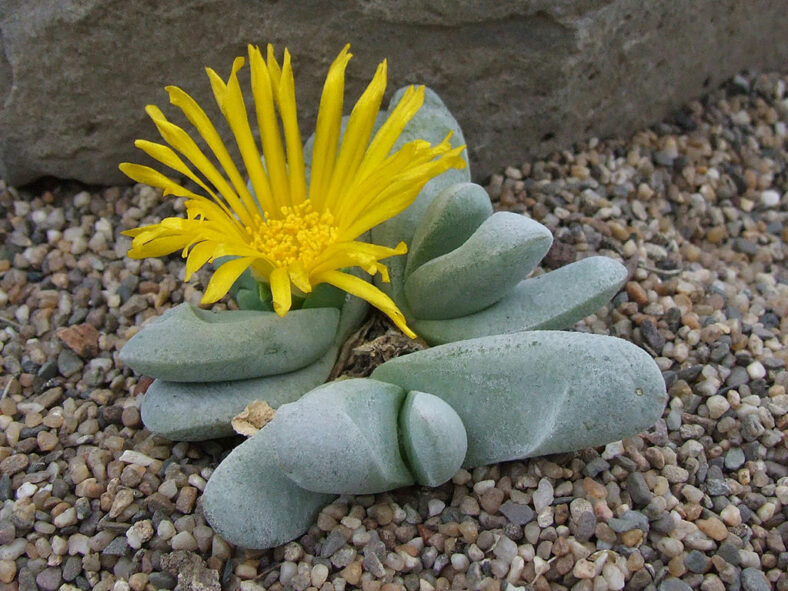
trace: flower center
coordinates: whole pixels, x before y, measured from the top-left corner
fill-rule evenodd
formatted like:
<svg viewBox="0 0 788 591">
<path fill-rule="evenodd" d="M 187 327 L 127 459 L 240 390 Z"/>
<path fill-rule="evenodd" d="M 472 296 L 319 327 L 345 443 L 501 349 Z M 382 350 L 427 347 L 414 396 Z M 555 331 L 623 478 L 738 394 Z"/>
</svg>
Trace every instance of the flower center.
<svg viewBox="0 0 788 591">
<path fill-rule="evenodd" d="M 336 241 L 337 233 L 333 215 L 328 211 L 318 212 L 314 210 L 308 200 L 299 205 L 291 207 L 286 206 L 281 208 L 281 218 L 267 220 L 257 217 L 255 226 L 246 228 L 252 246 L 264 254 L 278 267 L 285 267 L 299 260 L 307 269 L 325 249 Z"/>
</svg>

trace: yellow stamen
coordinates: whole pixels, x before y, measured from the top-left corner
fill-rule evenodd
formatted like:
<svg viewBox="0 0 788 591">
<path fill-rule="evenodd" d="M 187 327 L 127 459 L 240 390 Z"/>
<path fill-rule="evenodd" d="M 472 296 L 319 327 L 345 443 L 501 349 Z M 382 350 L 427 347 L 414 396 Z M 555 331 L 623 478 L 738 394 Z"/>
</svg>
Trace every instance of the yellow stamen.
<svg viewBox="0 0 788 591">
<path fill-rule="evenodd" d="M 250 244 L 253 248 L 266 253 L 268 259 L 277 267 L 287 267 L 298 261 L 306 268 L 310 268 L 325 249 L 337 241 L 338 230 L 331 212 L 327 210 L 316 212 L 308 200 L 298 205 L 291 207 L 284 206 L 280 210 L 281 218 L 264 220 L 258 216 L 255 220 L 255 226 L 245 227 Z"/>
</svg>

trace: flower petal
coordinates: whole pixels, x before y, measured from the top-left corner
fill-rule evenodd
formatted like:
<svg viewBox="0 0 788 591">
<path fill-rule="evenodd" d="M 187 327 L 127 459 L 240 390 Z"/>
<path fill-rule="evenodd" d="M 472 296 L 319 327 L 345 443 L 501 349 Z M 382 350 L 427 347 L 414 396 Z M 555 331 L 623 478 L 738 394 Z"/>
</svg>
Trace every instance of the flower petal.
<svg viewBox="0 0 788 591">
<path fill-rule="evenodd" d="M 225 145 L 213 124 L 203 110 L 191 96 L 176 86 L 168 86 L 164 88 L 169 94 L 171 104 L 180 108 L 188 120 L 196 129 L 218 160 L 228 177 L 236 192 L 242 199 L 243 203 L 249 204 L 254 201 L 243 178 L 237 168 Z M 242 212 L 235 212 L 242 218 Z"/>
<path fill-rule="evenodd" d="M 227 294 L 230 288 L 237 279 L 249 266 L 253 260 L 251 257 L 244 257 L 229 261 L 224 263 L 216 270 L 211 278 L 201 301 L 202 304 L 209 304 L 217 301 Z"/>
<path fill-rule="evenodd" d="M 319 211 L 323 209 L 325 199 L 334 169 L 341 125 L 344 93 L 344 84 L 345 70 L 349 61 L 352 56 L 349 52 L 349 43 L 341 51 L 330 67 L 323 89 L 317 119 L 310 177 L 309 198 L 313 205 L 314 209 Z"/>
<path fill-rule="evenodd" d="M 389 155 L 393 146 L 407 124 L 423 105 L 425 90 L 424 86 L 409 86 L 394 109 L 389 115 L 374 137 L 368 148 L 358 172 L 358 177 L 363 178 L 369 174 Z"/>
<path fill-rule="evenodd" d="M 278 106 L 283 125 L 286 145 L 290 188 L 290 197 L 292 205 L 298 205 L 306 199 L 306 185 L 303 149 L 297 116 L 294 80 L 289 51 L 285 50 L 285 58 L 279 86 L 279 97 Z"/>
<path fill-rule="evenodd" d="M 350 116 L 343 138 L 342 143 L 325 200 L 325 208 L 332 210 L 348 185 L 352 181 L 363 158 L 377 117 L 386 87 L 387 63 L 385 59 L 378 67 L 375 76 L 355 105 Z"/>
<path fill-rule="evenodd" d="M 165 141 L 184 156 L 211 182 L 227 203 L 230 208 L 243 219 L 249 219 L 251 215 L 256 209 L 253 204 L 248 203 L 244 204 L 221 173 L 215 167 L 185 130 L 168 121 L 160 109 L 154 105 L 147 105 L 146 110 Z"/>
<path fill-rule="evenodd" d="M 289 311 L 292 304 L 291 295 L 290 279 L 286 268 L 279 267 L 270 272 L 269 281 L 273 299 L 274 309 L 279 316 L 283 316 Z"/>
<path fill-rule="evenodd" d="M 407 325 L 405 317 L 395 304 L 386 294 L 370 283 L 347 273 L 336 271 L 327 271 L 313 278 L 317 281 L 331 284 L 342 290 L 367 301 L 387 315 L 403 333 L 413 339 L 417 336 Z"/>
<path fill-rule="evenodd" d="M 209 68 L 206 69 L 211 82 L 216 102 L 228 123 L 231 129 L 256 195 L 264 212 L 275 217 L 281 206 L 277 201 L 272 193 L 268 178 L 264 170 L 258 149 L 250 129 L 245 105 L 237 75 L 238 70 L 243 67 L 245 60 L 240 56 L 234 62 L 229 79 L 226 85 L 215 71 Z"/>
<path fill-rule="evenodd" d="M 194 245 L 189 252 L 186 263 L 185 276 L 187 282 L 195 272 L 211 259 L 216 248 L 215 242 L 203 241 Z"/>
<path fill-rule="evenodd" d="M 269 71 L 258 48 L 249 45 L 248 49 L 251 72 L 252 89 L 265 162 L 266 167 L 270 181 L 271 190 L 275 197 L 277 204 L 291 206 L 290 191 L 284 154 L 279 125 L 276 116 L 272 86 Z"/>
</svg>

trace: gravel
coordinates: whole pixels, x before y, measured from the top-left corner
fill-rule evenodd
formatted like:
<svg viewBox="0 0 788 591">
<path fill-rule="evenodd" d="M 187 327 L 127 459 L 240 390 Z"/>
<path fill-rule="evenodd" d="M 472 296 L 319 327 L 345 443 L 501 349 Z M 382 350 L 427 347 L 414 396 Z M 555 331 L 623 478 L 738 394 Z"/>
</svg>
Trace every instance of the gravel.
<svg viewBox="0 0 788 591">
<path fill-rule="evenodd" d="M 160 588 L 341 590 L 358 587 L 373 591 L 451 589 L 618 590 L 788 590 L 788 394 L 788 276 L 786 269 L 788 190 L 788 76 L 745 74 L 663 122 L 625 139 L 594 140 L 540 160 L 504 167 L 486 186 L 496 208 L 525 213 L 549 227 L 556 240 L 539 273 L 596 253 L 624 261 L 631 277 L 610 305 L 577 324 L 575 329 L 627 338 L 652 353 L 663 373 L 671 397 L 664 416 L 650 431 L 603 448 L 459 471 L 449 483 L 433 489 L 411 487 L 379 495 L 345 496 L 323 509 L 312 528 L 296 542 L 265 552 L 233 548 L 213 532 L 202 516 L 200 495 L 215 466 L 239 440 L 174 444 L 143 429 L 138 407 L 150 380 L 135 376 L 117 360 L 118 351 L 146 320 L 183 301 L 198 303 L 208 272 L 183 285 L 183 262 L 177 257 L 137 261 L 124 257 L 130 242 L 121 231 L 183 212 L 183 203 L 143 186 L 93 189 L 62 183 L 17 189 L 0 186 L 0 591 L 27 589 L 147 590 Z M 377 319 L 367 326 L 366 340 L 395 350 L 385 322 Z M 373 369 L 364 347 L 346 361 L 345 374 L 362 375 Z"/>
</svg>

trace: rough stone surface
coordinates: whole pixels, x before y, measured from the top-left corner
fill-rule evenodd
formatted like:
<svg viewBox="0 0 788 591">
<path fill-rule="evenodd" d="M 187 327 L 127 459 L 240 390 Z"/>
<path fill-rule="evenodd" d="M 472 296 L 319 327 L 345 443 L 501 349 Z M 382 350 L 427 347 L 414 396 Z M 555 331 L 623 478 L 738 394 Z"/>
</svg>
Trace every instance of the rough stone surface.
<svg viewBox="0 0 788 591">
<path fill-rule="evenodd" d="M 428 261 L 448 253 L 461 246 L 494 211 L 487 192 L 480 186 L 472 183 L 462 183 L 447 188 L 439 194 L 429 206 L 422 221 L 417 228 L 410 247 L 406 267 L 406 276 Z"/>
<path fill-rule="evenodd" d="M 254 400 L 264 400 L 273 408 L 296 400 L 306 392 L 324 383 L 330 373 L 336 358 L 336 347 L 331 347 L 319 360 L 303 368 L 287 373 L 245 380 L 199 383 L 172 382 L 156 380 L 148 389 L 143 399 L 141 410 L 143 423 L 151 431 L 175 441 L 196 441 L 232 435 L 231 419 Z"/>
<path fill-rule="evenodd" d="M 206 487 L 202 498 L 203 510 L 212 527 L 227 541 L 249 548 L 271 547 L 289 541 L 306 530 L 314 520 L 320 508 L 329 502 L 334 496 L 308 491 L 301 488 L 283 474 L 276 461 L 269 429 L 265 428 L 236 448 L 215 470 Z"/>
<path fill-rule="evenodd" d="M 631 0 L 519 0 L 515 2 L 384 2 L 248 4 L 242 0 L 207 0 L 198 4 L 157 3 L 143 10 L 121 0 L 76 2 L 7 0 L 0 7 L 0 129 L 0 174 L 18 185 L 45 175 L 97 183 L 124 182 L 116 164 L 135 157 L 132 140 L 155 133 L 142 108 L 151 102 L 164 106 L 163 84 L 178 84 L 209 106 L 210 89 L 202 66 L 209 65 L 224 75 L 247 42 L 288 44 L 294 55 L 298 96 L 304 118 L 302 130 L 311 130 L 327 65 L 349 38 L 359 62 L 350 66 L 349 93 L 357 97 L 377 62 L 388 56 L 393 87 L 412 81 L 431 84 L 443 94 L 472 140 L 471 158 L 480 177 L 488 174 L 505 158 L 513 161 L 593 135 L 602 136 L 651 123 L 745 67 L 782 67 L 788 57 L 788 30 L 782 1 L 748 2 L 705 0 L 678 5 L 667 0 L 644 3 Z M 216 22 L 232 35 L 217 34 Z M 191 39 L 186 51 L 181 40 Z"/>
<path fill-rule="evenodd" d="M 407 463 L 417 482 L 427 486 L 438 486 L 449 480 L 462 465 L 467 449 L 467 435 L 461 419 L 446 402 L 434 395 L 422 392 L 409 392 L 400 411 L 399 420 L 401 439 L 400 443 L 404 450 Z"/>
<path fill-rule="evenodd" d="M 413 483 L 413 477 L 407 468 L 399 452 L 397 420 L 399 410 L 405 397 L 405 391 L 394 385 L 366 379 L 356 379 L 331 382 L 313 390 L 295 402 L 279 408 L 274 418 L 266 427 L 281 470 L 286 476 L 305 489 L 320 492 L 339 494 L 363 494 L 380 492 Z"/>
<path fill-rule="evenodd" d="M 407 278 L 404 288 L 409 306 L 415 317 L 427 319 L 457 318 L 480 311 L 498 301 L 533 270 L 549 249 L 553 239 L 549 229 L 527 217 L 509 212 L 497 212 L 483 222 L 472 236 L 459 247 L 422 265 Z"/>
<path fill-rule="evenodd" d="M 524 280 L 517 285 L 512 292 L 495 304 L 477 313 L 456 319 L 434 320 L 412 319 L 413 329 L 431 344 L 440 344 L 477 337 L 530 330 L 564 329 L 570 326 L 608 302 L 626 280 L 627 272 L 625 267 L 611 258 L 595 256 L 578 261 L 537 277 Z"/>
<path fill-rule="evenodd" d="M 649 427 L 660 417 L 667 399 L 662 376 L 652 358 L 644 351 L 624 340 L 587 334 L 550 331 L 536 331 L 486 337 L 439 346 L 388 361 L 373 372 L 372 378 L 396 384 L 407 390 L 430 392 L 448 402 L 464 422 L 469 445 L 464 466 L 471 467 L 506 460 L 580 449 L 619 440 Z"/>
<path fill-rule="evenodd" d="M 167 381 L 190 382 L 209 382 L 244 379 L 289 372 L 304 367 L 320 358 L 330 346 L 336 334 L 339 312 L 332 307 L 290 311 L 283 319 L 271 312 L 246 311 L 210 312 L 185 304 L 173 309 L 145 327 L 126 344 L 121 353 L 121 359 L 138 373 Z"/>
</svg>

